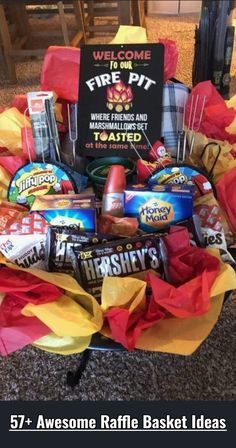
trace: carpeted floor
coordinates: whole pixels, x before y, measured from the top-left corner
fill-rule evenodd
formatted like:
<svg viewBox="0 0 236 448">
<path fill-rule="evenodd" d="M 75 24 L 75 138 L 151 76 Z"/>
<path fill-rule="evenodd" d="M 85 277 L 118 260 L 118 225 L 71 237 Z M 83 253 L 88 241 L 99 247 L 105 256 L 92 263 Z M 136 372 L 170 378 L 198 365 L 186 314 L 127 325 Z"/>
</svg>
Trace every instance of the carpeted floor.
<svg viewBox="0 0 236 448">
<path fill-rule="evenodd" d="M 231 295 L 225 303 L 219 321 L 209 337 L 193 355 L 188 357 L 137 351 L 131 353 L 123 352 L 104 352 L 92 351 L 87 366 L 83 374 L 79 385 L 73 390 L 66 384 L 66 374 L 69 369 L 75 371 L 82 355 L 76 355 L 64 357 L 46 353 L 32 347 L 28 347 L 5 358 L 0 358 L 0 400 L 165 400 L 236 400 L 235 358 L 236 336 L 235 328 L 236 302 Z M 180 53 L 177 77 L 191 86 L 191 71 L 194 28 L 198 20 L 198 16 L 160 17 L 147 19 L 148 38 L 153 42 L 159 37 L 171 38 L 177 41 Z M 42 62 L 35 60 L 17 63 L 18 86 L 9 86 L 0 74 L 0 106 L 6 106 L 10 104 L 12 96 L 16 93 L 24 93 L 30 90 L 38 89 Z M 236 57 L 232 69 L 233 81 L 231 85 L 231 94 L 236 93 L 235 75 L 236 71 Z M 104 37 L 101 42 L 109 41 L 111 37 Z"/>
<path fill-rule="evenodd" d="M 189 357 L 137 351 L 131 353 L 123 352 L 106 352 L 92 351 L 79 385 L 72 390 L 70 386 L 66 386 L 66 374 L 68 370 L 76 371 L 81 355 L 76 355 L 65 357 L 46 353 L 34 348 L 29 347 L 10 355 L 6 358 L 0 358 L 0 400 L 7 400 L 150 400 L 236 400 L 235 355 L 235 344 L 236 340 L 235 327 L 236 303 L 235 299 L 229 298 L 225 303 L 219 320 L 211 334 L 198 350 Z"/>
</svg>

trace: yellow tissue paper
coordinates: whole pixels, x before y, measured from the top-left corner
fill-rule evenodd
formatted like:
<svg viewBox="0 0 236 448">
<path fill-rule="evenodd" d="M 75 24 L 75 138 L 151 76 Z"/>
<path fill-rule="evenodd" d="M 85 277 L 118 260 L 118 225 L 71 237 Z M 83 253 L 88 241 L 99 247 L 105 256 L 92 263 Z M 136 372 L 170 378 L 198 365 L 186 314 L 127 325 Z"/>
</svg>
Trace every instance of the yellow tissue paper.
<svg viewBox="0 0 236 448">
<path fill-rule="evenodd" d="M 233 121 L 229 126 L 225 128 L 226 132 L 228 132 L 230 134 L 236 134 L 236 116 Z M 228 108 L 233 107 L 235 110 L 236 108 L 236 95 L 234 95 L 231 99 L 226 102 Z"/>
<path fill-rule="evenodd" d="M 12 155 L 20 155 L 22 152 L 22 145 L 21 130 L 24 126 L 31 127 L 30 121 L 29 117 L 25 117 L 17 108 L 13 107 L 5 110 L 0 115 L 0 147 L 6 147 Z"/>
<path fill-rule="evenodd" d="M 0 199 L 5 199 L 7 198 L 8 188 L 10 183 L 11 177 L 9 173 L 1 166 L 0 167 Z"/>
<path fill-rule="evenodd" d="M 95 333 L 99 330 L 102 323 L 102 314 L 100 309 L 99 311 L 99 306 L 95 307 L 97 311 L 96 315 L 91 315 L 88 311 L 71 298 L 66 295 L 62 295 L 58 300 L 42 304 L 36 305 L 29 303 L 22 309 L 22 314 L 26 316 L 35 316 L 51 329 L 55 333 L 59 336 L 71 336 L 75 337 L 84 336 L 88 336 Z"/>
<path fill-rule="evenodd" d="M 93 297 L 82 289 L 75 279 L 66 274 L 46 272 L 36 268 L 28 269 L 21 268 L 5 260 L 2 256 L 0 262 L 13 269 L 18 270 L 25 271 L 45 281 L 64 289 L 65 293 L 56 301 L 38 305 L 29 303 L 22 309 L 22 314 L 26 316 L 35 316 L 43 322 L 57 335 L 61 337 L 67 336 L 78 337 L 87 337 L 97 332 L 101 329 L 103 322 L 103 317 L 101 307 Z"/>
<path fill-rule="evenodd" d="M 82 352 L 89 346 L 91 340 L 91 336 L 83 337 L 74 337 L 68 336 L 60 337 L 53 333 L 50 334 L 39 339 L 31 345 L 44 351 L 62 355 L 69 355 Z"/>
<path fill-rule="evenodd" d="M 103 281 L 102 292 L 102 301 L 101 306 L 104 312 L 105 311 L 112 307 L 122 306 L 124 308 L 129 309 L 130 313 L 134 311 L 139 311 L 144 310 L 146 301 L 145 298 L 146 282 L 140 280 L 135 278 L 129 277 L 120 278 L 118 277 L 105 277 Z"/>
<path fill-rule="evenodd" d="M 121 25 L 120 25 L 116 35 L 115 36 L 110 43 L 111 44 L 125 44 L 140 43 L 138 44 L 146 43 L 148 42 L 147 38 L 146 29 L 142 27 L 137 26 Z"/>
<path fill-rule="evenodd" d="M 207 172 L 212 175 L 213 181 L 215 185 L 224 175 L 227 172 L 236 166 L 236 160 L 232 154 L 232 150 L 236 151 L 236 144 L 232 145 L 226 141 L 221 141 L 215 140 L 208 138 L 200 133 L 195 133 L 195 141 L 193 151 L 187 162 L 197 166 L 197 167 L 202 168 Z M 191 139 L 191 132 L 188 132 L 188 136 L 189 142 Z M 203 153 L 204 148 L 208 143 L 209 145 Z"/>
</svg>

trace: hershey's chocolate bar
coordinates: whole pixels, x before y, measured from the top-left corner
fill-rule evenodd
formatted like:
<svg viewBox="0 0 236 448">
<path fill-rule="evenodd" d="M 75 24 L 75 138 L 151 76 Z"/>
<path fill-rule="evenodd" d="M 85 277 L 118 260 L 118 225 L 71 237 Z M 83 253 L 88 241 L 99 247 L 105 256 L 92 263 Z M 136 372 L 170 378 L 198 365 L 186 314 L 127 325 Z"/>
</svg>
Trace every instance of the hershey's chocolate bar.
<svg viewBox="0 0 236 448">
<path fill-rule="evenodd" d="M 106 276 L 118 276 L 122 277 L 145 271 L 152 269 L 162 273 L 162 264 L 159 246 L 159 237 L 146 235 L 140 237 L 130 238 L 109 242 L 104 245 L 98 245 L 94 247 L 88 247 L 83 249 L 77 248 L 73 248 L 74 256 L 72 255 L 74 269 L 76 278 L 85 290 L 97 298 L 100 298 L 103 279 Z"/>
<path fill-rule="evenodd" d="M 74 272 L 71 261 L 71 248 L 82 248 L 83 246 L 102 243 L 106 243 L 108 241 L 117 239 L 115 235 L 82 232 L 65 228 L 60 226 L 53 226 L 48 229 L 47 235 L 47 239 L 46 250 L 48 262 L 48 267 L 49 271 L 69 273 L 67 274 L 73 274 Z"/>
</svg>

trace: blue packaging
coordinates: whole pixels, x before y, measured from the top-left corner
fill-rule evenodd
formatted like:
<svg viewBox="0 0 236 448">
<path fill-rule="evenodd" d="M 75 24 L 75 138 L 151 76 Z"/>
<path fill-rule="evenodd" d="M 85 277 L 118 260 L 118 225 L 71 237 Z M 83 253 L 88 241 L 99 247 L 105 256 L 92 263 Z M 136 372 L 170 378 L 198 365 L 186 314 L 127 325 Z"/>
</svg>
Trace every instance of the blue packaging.
<svg viewBox="0 0 236 448">
<path fill-rule="evenodd" d="M 96 221 L 95 196 L 86 194 L 72 195 L 49 195 L 37 197 L 30 211 L 36 211 L 46 219 L 51 226 L 63 226 L 68 229 L 75 229 L 88 232 L 96 232 Z"/>
<path fill-rule="evenodd" d="M 157 231 L 172 224 L 182 221 L 191 217 L 193 212 L 193 197 L 194 189 L 192 186 L 180 185 L 158 185 L 150 186 L 139 184 L 138 185 L 128 186 L 125 191 L 124 204 L 124 212 L 125 216 L 134 217 L 138 219 L 140 229 L 146 232 L 152 232 Z"/>
</svg>

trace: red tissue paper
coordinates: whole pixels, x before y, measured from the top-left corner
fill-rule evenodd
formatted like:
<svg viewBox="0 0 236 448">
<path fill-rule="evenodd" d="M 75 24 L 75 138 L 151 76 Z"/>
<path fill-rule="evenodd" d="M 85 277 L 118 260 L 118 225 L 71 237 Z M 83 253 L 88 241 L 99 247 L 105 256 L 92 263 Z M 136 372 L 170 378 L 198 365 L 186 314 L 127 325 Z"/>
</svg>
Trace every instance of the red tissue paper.
<svg viewBox="0 0 236 448">
<path fill-rule="evenodd" d="M 10 353 L 20 349 L 42 337 L 52 332 L 45 324 L 35 317 L 26 317 L 21 314 L 21 310 L 25 307 L 25 303 L 17 298 L 14 298 L 10 295 L 6 295 L 3 300 L 0 307 L 0 352 L 3 357 Z"/>
<path fill-rule="evenodd" d="M 164 82 L 165 82 L 171 78 L 175 77 L 178 59 L 178 50 L 175 41 L 169 39 L 161 38 L 160 37 L 159 42 L 160 43 L 164 45 Z"/>
<path fill-rule="evenodd" d="M 217 195 L 218 201 L 225 211 L 227 215 L 230 225 L 236 234 L 236 167 L 233 168 L 224 175 L 216 185 Z"/>
<path fill-rule="evenodd" d="M 25 271 L 11 269 L 7 267 L 3 266 L 0 269 L 0 293 L 7 293 L 13 297 L 18 298 L 25 302 L 30 302 L 36 304 L 40 304 L 45 303 L 56 300 L 64 294 L 64 290 L 50 283 L 46 282 L 31 274 Z"/>
<path fill-rule="evenodd" d="M 41 76 L 41 91 L 53 91 L 61 98 L 73 103 L 78 101 L 79 76 L 80 58 L 80 49 L 72 47 L 58 46 L 50 46 L 47 51 L 44 60 Z"/>
<path fill-rule="evenodd" d="M 236 115 L 236 110 L 232 107 L 228 108 L 224 100 L 210 81 L 203 81 L 196 85 L 192 90 L 186 102 L 185 119 L 185 124 L 187 127 L 191 120 L 191 127 L 210 138 L 223 141 L 226 140 L 232 144 L 236 142 L 236 136 L 228 133 L 225 129 L 227 127 L 232 123 Z M 204 100 L 205 96 L 205 104 L 201 123 L 200 123 L 201 112 Z M 192 122 L 194 116 L 196 117 L 192 127 Z M 191 101 L 192 103 L 192 112 L 191 109 Z"/>
<path fill-rule="evenodd" d="M 27 317 L 22 315 L 21 311 L 25 306 L 29 302 L 36 304 L 40 304 L 56 300 L 63 295 L 64 290 L 50 283 L 45 282 L 30 273 L 23 271 L 11 269 L 2 265 L 0 268 L 0 294 L 5 294 L 0 302 L 0 353 L 4 356 L 25 346 L 50 333 L 52 331 L 48 327 L 35 317 Z"/>
<path fill-rule="evenodd" d="M 220 270 L 220 263 L 218 259 L 210 254 L 204 249 L 190 246 L 189 236 L 187 230 L 183 227 L 173 226 L 169 235 L 164 238 L 167 256 L 168 276 L 172 283 L 168 283 L 152 273 L 147 273 L 146 280 L 149 294 L 146 298 L 146 305 L 144 310 L 131 313 L 128 309 L 120 307 L 115 307 L 107 311 L 105 314 L 111 333 L 113 339 L 121 344 L 129 350 L 134 349 L 137 341 L 142 331 L 156 324 L 159 320 L 164 318 L 169 314 L 179 318 L 184 318 L 202 315 L 208 311 L 210 307 L 210 290 Z"/>
<path fill-rule="evenodd" d="M 154 325 L 159 319 L 163 319 L 165 315 L 160 309 L 160 307 L 155 304 L 152 297 L 145 311 L 142 311 L 130 313 L 129 310 L 117 307 L 110 310 L 105 313 L 105 318 L 107 319 L 111 332 L 113 340 L 121 344 L 129 350 L 133 350 L 140 335 L 143 330 L 148 328 Z"/>
</svg>

